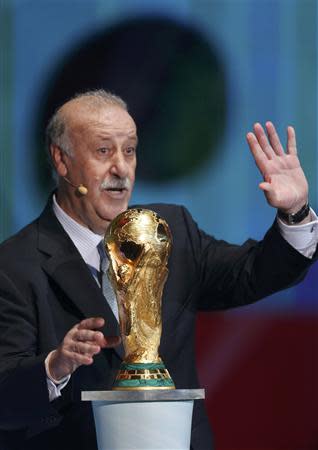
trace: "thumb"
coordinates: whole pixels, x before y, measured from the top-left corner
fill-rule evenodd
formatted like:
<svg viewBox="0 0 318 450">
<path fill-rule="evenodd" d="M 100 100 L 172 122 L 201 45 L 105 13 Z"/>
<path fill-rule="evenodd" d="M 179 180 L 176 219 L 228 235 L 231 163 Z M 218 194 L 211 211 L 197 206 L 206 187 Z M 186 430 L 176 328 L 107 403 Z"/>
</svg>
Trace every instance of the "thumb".
<svg viewBox="0 0 318 450">
<path fill-rule="evenodd" d="M 272 187 L 270 183 L 265 181 L 260 183 L 259 184 L 259 188 L 262 190 L 267 192 L 271 191 Z"/>
<path fill-rule="evenodd" d="M 104 337 L 104 341 L 102 345 L 102 348 L 112 348 L 118 346 L 121 342 L 121 337 L 119 336 L 106 336 L 108 337 Z"/>
</svg>

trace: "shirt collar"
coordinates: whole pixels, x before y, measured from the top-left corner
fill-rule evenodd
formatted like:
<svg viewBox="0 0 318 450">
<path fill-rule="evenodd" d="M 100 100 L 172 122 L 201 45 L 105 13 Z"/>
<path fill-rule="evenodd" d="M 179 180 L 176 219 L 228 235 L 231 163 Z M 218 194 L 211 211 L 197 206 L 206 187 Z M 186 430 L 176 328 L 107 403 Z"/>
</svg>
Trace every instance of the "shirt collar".
<svg viewBox="0 0 318 450">
<path fill-rule="evenodd" d="M 86 263 L 98 270 L 100 267 L 100 258 L 97 247 L 103 236 L 95 233 L 86 227 L 80 224 L 68 215 L 59 205 L 56 200 L 56 196 L 53 194 L 53 211 L 61 225 L 72 241 Z"/>
</svg>

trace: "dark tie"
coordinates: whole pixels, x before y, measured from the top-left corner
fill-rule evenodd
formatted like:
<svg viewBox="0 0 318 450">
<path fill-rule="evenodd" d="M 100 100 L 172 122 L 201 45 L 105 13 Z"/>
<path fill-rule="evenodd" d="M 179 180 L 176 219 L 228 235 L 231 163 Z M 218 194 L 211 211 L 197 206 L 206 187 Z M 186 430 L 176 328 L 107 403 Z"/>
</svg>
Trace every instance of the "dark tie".
<svg viewBox="0 0 318 450">
<path fill-rule="evenodd" d="M 107 301 L 113 313 L 118 321 L 119 321 L 118 309 L 117 300 L 113 289 L 109 279 L 107 271 L 109 266 L 109 260 L 104 247 L 102 240 L 97 247 L 99 252 L 100 258 L 101 285 L 103 294 Z"/>
</svg>

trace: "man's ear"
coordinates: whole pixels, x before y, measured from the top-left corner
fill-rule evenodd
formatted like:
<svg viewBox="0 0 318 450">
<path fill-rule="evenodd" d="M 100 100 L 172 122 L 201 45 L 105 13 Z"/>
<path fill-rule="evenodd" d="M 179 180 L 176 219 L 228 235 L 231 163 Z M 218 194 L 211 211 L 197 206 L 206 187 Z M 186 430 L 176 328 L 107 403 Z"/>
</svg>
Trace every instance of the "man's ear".
<svg viewBox="0 0 318 450">
<path fill-rule="evenodd" d="M 66 155 L 64 151 L 58 146 L 55 144 L 51 144 L 50 149 L 51 159 L 57 173 L 60 177 L 65 177 L 67 174 L 67 167 L 65 163 L 65 159 Z"/>
</svg>

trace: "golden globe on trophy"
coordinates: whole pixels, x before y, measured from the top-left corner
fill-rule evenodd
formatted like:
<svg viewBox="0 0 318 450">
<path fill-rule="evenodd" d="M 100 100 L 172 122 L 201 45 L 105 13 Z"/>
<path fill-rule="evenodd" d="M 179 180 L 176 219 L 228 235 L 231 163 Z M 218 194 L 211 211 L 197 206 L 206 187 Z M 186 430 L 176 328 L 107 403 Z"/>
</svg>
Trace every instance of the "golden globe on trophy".
<svg viewBox="0 0 318 450">
<path fill-rule="evenodd" d="M 117 298 L 121 335 L 125 352 L 124 358 L 113 386 L 113 390 L 172 389 L 176 388 L 158 353 L 162 329 L 161 306 L 162 292 L 168 274 L 167 263 L 170 251 L 172 239 L 168 224 L 154 212 L 149 210 L 137 208 L 124 211 L 112 221 L 106 233 L 104 240 L 105 248 L 110 260 L 108 274 Z"/>
</svg>

